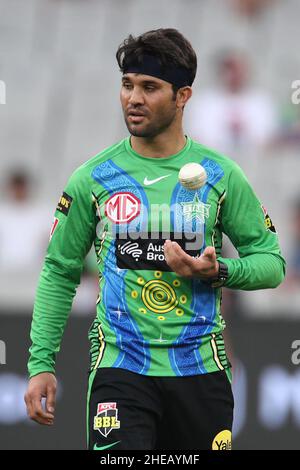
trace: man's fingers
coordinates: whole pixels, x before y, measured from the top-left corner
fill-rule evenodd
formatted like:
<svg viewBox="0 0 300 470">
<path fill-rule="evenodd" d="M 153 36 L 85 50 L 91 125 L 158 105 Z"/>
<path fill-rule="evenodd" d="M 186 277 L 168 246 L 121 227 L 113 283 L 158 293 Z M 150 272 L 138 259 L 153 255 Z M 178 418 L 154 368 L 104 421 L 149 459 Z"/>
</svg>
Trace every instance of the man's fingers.
<svg viewBox="0 0 300 470">
<path fill-rule="evenodd" d="M 177 242 L 166 240 L 164 247 L 164 251 L 165 259 L 167 263 L 174 272 L 185 277 L 191 277 L 193 273 L 194 264 L 195 260 L 182 249 Z"/>
<path fill-rule="evenodd" d="M 170 240 L 166 240 L 165 244 L 164 245 L 164 253 L 165 259 L 168 264 L 173 261 L 176 256 L 177 256 L 172 245 L 172 243 Z"/>
<path fill-rule="evenodd" d="M 33 396 L 31 402 L 33 416 L 32 414 L 31 418 L 41 423 L 42 424 L 49 424 L 49 422 L 53 421 L 54 417 L 53 413 L 49 413 L 45 411 L 44 410 L 41 403 L 41 397 L 35 396 Z"/>
<path fill-rule="evenodd" d="M 189 255 L 183 250 L 179 244 L 173 241 L 166 240 L 164 247 L 165 260 L 172 270 L 183 277 L 191 277 L 196 276 L 206 278 L 215 275 L 217 270 L 217 261 L 215 248 L 211 246 L 206 247 L 200 257 L 195 258 Z"/>
<path fill-rule="evenodd" d="M 172 247 L 175 253 L 179 256 L 185 259 L 185 260 L 189 260 L 190 256 L 182 249 L 178 243 L 173 241 L 172 243 Z"/>
<path fill-rule="evenodd" d="M 179 260 L 182 264 L 182 262 L 191 263 L 192 258 L 180 247 L 178 243 L 173 241 L 167 240 L 165 243 L 164 248 L 164 252 L 167 257 L 170 260 Z"/>
<path fill-rule="evenodd" d="M 53 423 L 53 417 L 48 417 L 46 418 L 41 416 L 37 410 L 36 405 L 32 402 L 30 398 L 26 397 L 25 400 L 26 403 L 28 416 L 34 421 L 40 424 L 45 425 L 52 425 Z"/>
<path fill-rule="evenodd" d="M 33 411 L 31 401 L 27 395 L 27 393 L 24 398 L 26 405 L 27 413 L 29 417 L 31 417 L 33 413 Z"/>
<path fill-rule="evenodd" d="M 47 392 L 46 404 L 46 408 L 47 412 L 53 414 L 55 409 L 56 391 L 56 389 L 55 388 L 51 386 L 52 387 L 48 387 Z"/>
<path fill-rule="evenodd" d="M 44 425 L 52 425 L 54 420 L 55 399 L 56 391 L 56 385 L 57 381 L 53 373 L 44 372 L 30 378 L 28 388 L 24 398 L 26 404 L 29 417 L 33 420 Z M 44 402 L 44 398 L 46 398 L 45 405 Z"/>
</svg>

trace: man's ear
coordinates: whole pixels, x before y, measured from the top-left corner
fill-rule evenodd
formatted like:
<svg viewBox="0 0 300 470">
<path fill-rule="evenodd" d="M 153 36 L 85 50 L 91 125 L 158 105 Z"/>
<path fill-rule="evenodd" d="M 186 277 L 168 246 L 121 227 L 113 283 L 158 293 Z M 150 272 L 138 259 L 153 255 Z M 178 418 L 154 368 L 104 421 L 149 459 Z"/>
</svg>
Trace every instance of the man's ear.
<svg viewBox="0 0 300 470">
<path fill-rule="evenodd" d="M 192 95 L 192 89 L 190 86 L 186 86 L 181 88 L 177 91 L 176 102 L 176 104 L 178 108 L 182 108 L 183 109 L 186 104 L 191 97 Z"/>
</svg>

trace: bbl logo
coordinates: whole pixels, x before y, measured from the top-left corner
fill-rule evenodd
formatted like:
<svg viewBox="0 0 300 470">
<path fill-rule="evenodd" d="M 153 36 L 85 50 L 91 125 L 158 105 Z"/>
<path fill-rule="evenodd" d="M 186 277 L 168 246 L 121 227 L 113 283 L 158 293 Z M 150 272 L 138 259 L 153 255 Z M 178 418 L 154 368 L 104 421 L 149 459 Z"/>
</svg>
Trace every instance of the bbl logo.
<svg viewBox="0 0 300 470">
<path fill-rule="evenodd" d="M 98 430 L 106 438 L 110 432 L 114 429 L 120 429 L 120 421 L 118 421 L 118 411 L 116 403 L 99 403 L 97 407 L 97 414 L 94 418 L 94 430 Z"/>
</svg>

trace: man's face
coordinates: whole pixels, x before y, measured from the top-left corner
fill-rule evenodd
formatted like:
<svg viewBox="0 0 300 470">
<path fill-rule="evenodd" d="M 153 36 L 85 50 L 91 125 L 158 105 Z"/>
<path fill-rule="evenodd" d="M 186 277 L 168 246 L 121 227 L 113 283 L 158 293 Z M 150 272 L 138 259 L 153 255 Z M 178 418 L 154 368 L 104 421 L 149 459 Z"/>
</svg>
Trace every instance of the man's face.
<svg viewBox="0 0 300 470">
<path fill-rule="evenodd" d="M 147 75 L 132 73 L 123 74 L 122 81 L 122 86 L 120 96 L 122 107 L 127 128 L 131 135 L 138 137 L 154 137 L 168 128 L 175 119 L 177 108 L 172 85 L 166 81 Z"/>
</svg>

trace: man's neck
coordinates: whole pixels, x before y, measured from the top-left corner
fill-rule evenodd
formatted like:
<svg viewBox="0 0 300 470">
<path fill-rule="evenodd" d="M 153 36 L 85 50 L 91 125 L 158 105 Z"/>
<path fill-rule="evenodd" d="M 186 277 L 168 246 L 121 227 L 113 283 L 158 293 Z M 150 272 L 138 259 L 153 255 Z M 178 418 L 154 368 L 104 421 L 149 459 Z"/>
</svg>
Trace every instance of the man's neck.
<svg viewBox="0 0 300 470">
<path fill-rule="evenodd" d="M 183 129 L 181 129 L 180 132 L 171 133 L 165 132 L 156 136 L 152 138 L 148 138 L 131 136 L 131 145 L 133 150 L 142 156 L 156 158 L 167 157 L 176 154 L 181 151 L 184 147 L 186 143 L 186 138 L 184 134 Z"/>
</svg>

